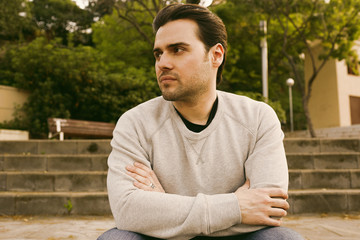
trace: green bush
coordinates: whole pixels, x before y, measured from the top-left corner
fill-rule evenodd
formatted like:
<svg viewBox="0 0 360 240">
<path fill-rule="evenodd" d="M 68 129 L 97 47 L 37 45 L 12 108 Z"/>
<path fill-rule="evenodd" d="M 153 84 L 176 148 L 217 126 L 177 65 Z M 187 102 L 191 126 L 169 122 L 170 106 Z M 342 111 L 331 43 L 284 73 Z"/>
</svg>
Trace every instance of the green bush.
<svg viewBox="0 0 360 240">
<path fill-rule="evenodd" d="M 100 52 L 93 48 L 84 46 L 72 47 L 64 47 L 57 41 L 48 42 L 43 38 L 38 38 L 28 45 L 12 49 L 6 56 L 6 60 L 11 62 L 10 79 L 14 79 L 12 85 L 32 92 L 27 102 L 23 107 L 24 117 L 16 116 L 14 121 L 5 124 L 10 125 L 18 125 L 28 130 L 33 138 L 43 138 L 47 136 L 47 118 L 52 117 L 111 122 L 115 122 L 121 114 L 130 108 L 148 99 L 155 97 L 158 91 L 157 85 L 152 71 L 141 68 L 126 67 L 119 69 L 119 73 L 107 74 L 106 68 Z"/>
</svg>

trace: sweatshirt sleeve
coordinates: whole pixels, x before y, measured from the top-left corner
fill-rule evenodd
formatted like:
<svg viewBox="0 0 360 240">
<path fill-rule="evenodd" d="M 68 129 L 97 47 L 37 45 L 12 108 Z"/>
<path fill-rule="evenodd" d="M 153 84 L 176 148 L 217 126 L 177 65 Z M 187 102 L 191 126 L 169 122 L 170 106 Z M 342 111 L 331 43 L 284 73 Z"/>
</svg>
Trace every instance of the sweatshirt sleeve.
<svg viewBox="0 0 360 240">
<path fill-rule="evenodd" d="M 250 115 L 256 127 L 252 132 L 254 141 L 253 146 L 249 153 L 248 157 L 245 163 L 245 170 L 246 176 L 250 181 L 250 188 L 281 188 L 287 191 L 288 187 L 288 170 L 286 157 L 283 142 L 284 135 L 281 129 L 280 122 L 274 110 L 267 104 L 259 102 L 257 116 L 253 115 Z M 260 230 L 266 226 L 238 224 L 226 229 L 214 233 L 210 236 L 222 236 L 235 235 Z"/>
<path fill-rule="evenodd" d="M 245 163 L 245 170 L 247 178 L 250 180 L 250 188 L 258 188 L 275 187 L 287 190 L 288 188 L 288 168 L 283 142 L 284 135 L 281 129 L 280 121 L 279 121 L 275 112 L 271 107 L 264 103 L 260 103 L 257 120 L 257 128 L 254 132 L 254 137 L 255 141 L 254 146 Z"/>
<path fill-rule="evenodd" d="M 142 142 L 133 121 L 129 118 L 123 115 L 120 119 L 114 131 L 114 137 L 111 143 L 113 149 L 108 159 L 109 168 L 108 173 L 107 183 L 110 206 L 118 229 L 136 232 L 155 237 L 165 239 L 189 239 L 195 236 L 202 235 L 207 235 L 227 229 L 241 222 L 241 217 L 240 210 L 237 199 L 234 193 L 211 195 L 199 194 L 193 197 L 154 192 L 149 192 L 138 189 L 133 186 L 133 179 L 126 174 L 125 167 L 134 163 L 135 161 L 140 162 L 150 167 L 149 157 L 147 152 L 142 145 Z"/>
</svg>

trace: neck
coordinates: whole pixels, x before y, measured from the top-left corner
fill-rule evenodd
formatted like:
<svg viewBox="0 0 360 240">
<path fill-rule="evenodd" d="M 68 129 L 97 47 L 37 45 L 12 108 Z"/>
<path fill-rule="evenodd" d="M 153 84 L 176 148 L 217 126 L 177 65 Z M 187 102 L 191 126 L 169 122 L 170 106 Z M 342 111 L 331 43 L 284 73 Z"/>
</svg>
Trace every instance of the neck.
<svg viewBox="0 0 360 240">
<path fill-rule="evenodd" d="M 216 99 L 216 90 L 208 94 L 203 96 L 197 99 L 190 102 L 178 101 L 173 102 L 173 104 L 177 110 L 178 111 L 179 111 L 184 118 L 192 123 L 200 125 L 204 125 L 206 124 L 209 117 L 210 112 L 214 103 Z"/>
</svg>

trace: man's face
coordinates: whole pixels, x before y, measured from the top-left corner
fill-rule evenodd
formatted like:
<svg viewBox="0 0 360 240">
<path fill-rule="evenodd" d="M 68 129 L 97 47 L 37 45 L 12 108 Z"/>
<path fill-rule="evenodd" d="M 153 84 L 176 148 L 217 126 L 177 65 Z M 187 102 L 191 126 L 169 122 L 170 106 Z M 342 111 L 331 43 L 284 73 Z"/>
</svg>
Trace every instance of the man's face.
<svg viewBox="0 0 360 240">
<path fill-rule="evenodd" d="M 201 96 L 209 92 L 213 88 L 216 76 L 216 70 L 214 77 L 212 66 L 209 55 L 206 51 L 203 42 L 199 39 L 197 34 L 198 28 L 196 22 L 186 19 L 182 19 L 169 22 L 159 28 L 156 34 L 154 48 L 154 55 L 156 60 L 155 67 L 158 83 L 164 99 L 171 101 L 182 101 L 184 102 L 195 101 Z"/>
</svg>

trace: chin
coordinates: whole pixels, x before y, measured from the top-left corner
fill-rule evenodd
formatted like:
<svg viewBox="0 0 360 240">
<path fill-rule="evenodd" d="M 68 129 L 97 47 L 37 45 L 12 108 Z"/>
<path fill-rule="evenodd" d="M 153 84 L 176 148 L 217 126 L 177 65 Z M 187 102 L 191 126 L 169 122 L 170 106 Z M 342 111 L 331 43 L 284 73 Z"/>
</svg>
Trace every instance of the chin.
<svg viewBox="0 0 360 240">
<path fill-rule="evenodd" d="M 171 96 L 167 94 L 162 94 L 163 98 L 168 101 L 176 101 L 177 99 L 172 96 Z"/>
</svg>

